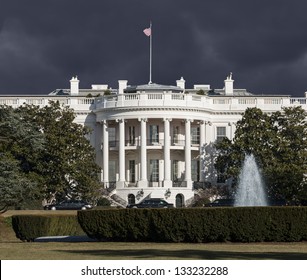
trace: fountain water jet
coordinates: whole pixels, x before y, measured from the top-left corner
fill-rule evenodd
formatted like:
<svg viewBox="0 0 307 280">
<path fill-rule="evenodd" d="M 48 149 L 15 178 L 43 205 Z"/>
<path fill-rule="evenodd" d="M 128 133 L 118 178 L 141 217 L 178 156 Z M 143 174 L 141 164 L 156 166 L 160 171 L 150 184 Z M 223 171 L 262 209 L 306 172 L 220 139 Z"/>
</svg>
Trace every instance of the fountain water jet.
<svg viewBox="0 0 307 280">
<path fill-rule="evenodd" d="M 246 155 L 244 161 L 243 166 L 240 173 L 239 179 L 239 183 L 237 191 L 235 197 L 235 201 L 234 206 L 266 206 L 268 205 L 265 191 L 265 187 L 259 169 L 255 160 L 255 158 L 252 154 L 250 155 Z"/>
</svg>

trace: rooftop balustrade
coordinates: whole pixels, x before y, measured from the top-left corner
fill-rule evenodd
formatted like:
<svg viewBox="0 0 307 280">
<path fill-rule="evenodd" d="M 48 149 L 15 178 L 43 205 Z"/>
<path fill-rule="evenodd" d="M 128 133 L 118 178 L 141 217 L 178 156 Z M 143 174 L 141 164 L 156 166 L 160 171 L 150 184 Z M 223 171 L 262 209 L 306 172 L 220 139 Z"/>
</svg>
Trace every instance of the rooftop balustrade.
<svg viewBox="0 0 307 280">
<path fill-rule="evenodd" d="M 307 105 L 306 98 L 292 98 L 288 96 L 255 96 L 257 95 L 249 96 L 203 96 L 195 94 L 174 93 L 169 92 L 165 93 L 151 93 L 147 94 L 143 93 L 136 93 L 120 95 L 108 96 L 107 98 L 101 97 L 96 100 L 96 110 L 100 110 L 114 108 L 137 107 L 155 107 L 160 108 L 162 107 L 187 108 L 203 109 L 221 111 L 244 111 L 249 107 L 256 107 L 266 111 L 271 111 L 279 110 L 283 107 L 294 106 L 301 106 L 307 109 Z"/>
<path fill-rule="evenodd" d="M 212 110 L 215 111 L 244 111 L 249 107 L 256 107 L 266 111 L 272 111 L 279 110 L 283 107 L 294 106 L 301 106 L 307 111 L 307 98 L 294 98 L 287 96 L 259 96 L 255 95 L 251 96 L 209 96 L 193 94 L 176 93 L 168 92 L 158 93 L 133 93 L 118 95 L 111 95 L 92 98 L 77 96 L 0 96 L 0 105 L 8 105 L 16 108 L 25 104 L 30 105 L 34 105 L 42 107 L 48 105 L 49 101 L 58 101 L 63 105 L 68 106 L 77 111 L 86 111 L 110 109 L 114 108 L 137 107 L 145 108 L 154 107 L 158 108 L 167 107 L 171 108 Z"/>
</svg>

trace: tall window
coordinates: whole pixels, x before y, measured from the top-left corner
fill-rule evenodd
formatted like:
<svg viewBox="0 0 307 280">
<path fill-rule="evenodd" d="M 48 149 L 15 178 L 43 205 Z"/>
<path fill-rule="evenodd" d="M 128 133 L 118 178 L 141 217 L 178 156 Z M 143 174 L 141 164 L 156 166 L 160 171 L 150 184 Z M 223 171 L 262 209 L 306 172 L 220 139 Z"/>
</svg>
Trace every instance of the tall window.
<svg viewBox="0 0 307 280">
<path fill-rule="evenodd" d="M 153 159 L 151 160 L 150 161 L 150 181 L 153 182 L 159 182 L 159 160 L 157 159 Z"/>
<path fill-rule="evenodd" d="M 179 126 L 174 126 L 173 129 L 173 136 L 172 143 L 178 144 L 179 142 Z"/>
<path fill-rule="evenodd" d="M 113 160 L 109 161 L 109 182 L 116 182 L 116 161 L 111 161 Z"/>
<path fill-rule="evenodd" d="M 131 145 L 135 145 L 135 127 L 133 126 L 129 126 L 128 134 L 129 140 L 128 138 L 128 143 Z"/>
<path fill-rule="evenodd" d="M 150 144 L 154 143 L 158 143 L 159 141 L 159 126 L 157 125 L 150 125 L 149 128 L 149 138 Z"/>
<path fill-rule="evenodd" d="M 194 181 L 198 182 L 199 180 L 199 161 L 197 160 L 192 160 L 191 165 L 191 173 L 192 181 Z"/>
<path fill-rule="evenodd" d="M 178 160 L 173 160 L 172 163 L 172 180 L 174 181 L 178 181 Z"/>
<path fill-rule="evenodd" d="M 129 182 L 131 183 L 135 183 L 135 160 L 129 160 Z"/>
<path fill-rule="evenodd" d="M 216 137 L 217 142 L 221 141 L 222 139 L 226 137 L 226 127 L 217 127 L 216 130 L 217 134 L 216 132 L 217 137 L 217 139 Z"/>
<path fill-rule="evenodd" d="M 200 127 L 198 126 L 192 126 L 191 129 L 191 143 L 194 144 L 199 144 L 200 142 Z"/>
<path fill-rule="evenodd" d="M 110 127 L 108 128 L 109 136 L 109 146 L 112 147 L 116 147 L 116 128 L 114 127 Z"/>
</svg>

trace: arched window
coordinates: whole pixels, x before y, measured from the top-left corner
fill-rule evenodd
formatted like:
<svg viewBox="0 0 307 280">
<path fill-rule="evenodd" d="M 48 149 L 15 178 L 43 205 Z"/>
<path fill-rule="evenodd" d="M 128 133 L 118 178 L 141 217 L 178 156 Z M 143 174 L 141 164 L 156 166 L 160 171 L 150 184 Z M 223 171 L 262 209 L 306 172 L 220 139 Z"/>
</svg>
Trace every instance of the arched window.
<svg viewBox="0 0 307 280">
<path fill-rule="evenodd" d="M 129 194 L 128 197 L 128 204 L 135 204 L 135 195 L 131 194 Z"/>
<path fill-rule="evenodd" d="M 179 208 L 184 207 L 184 196 L 181 194 L 177 194 L 176 197 L 176 208 Z"/>
</svg>

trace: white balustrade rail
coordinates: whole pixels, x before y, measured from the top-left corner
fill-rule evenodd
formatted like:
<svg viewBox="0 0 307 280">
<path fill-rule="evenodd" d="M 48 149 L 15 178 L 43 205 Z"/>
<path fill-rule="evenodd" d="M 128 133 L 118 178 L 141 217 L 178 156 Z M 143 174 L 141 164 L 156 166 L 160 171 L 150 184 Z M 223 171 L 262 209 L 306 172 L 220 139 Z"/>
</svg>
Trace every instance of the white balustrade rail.
<svg viewBox="0 0 307 280">
<path fill-rule="evenodd" d="M 24 104 L 43 107 L 48 105 L 50 100 L 54 101 L 58 101 L 62 104 L 70 107 L 77 111 L 81 111 L 102 110 L 106 108 L 141 107 L 155 107 L 159 108 L 166 107 L 176 108 L 199 109 L 218 111 L 244 111 L 249 107 L 256 107 L 266 111 L 272 111 L 279 110 L 283 107 L 292 106 L 301 106 L 307 111 L 307 98 L 294 98 L 286 96 L 245 96 L 241 97 L 221 96 L 207 96 L 194 94 L 174 93 L 169 92 L 159 93 L 134 93 L 119 95 L 111 95 L 94 98 L 75 96 L 0 96 L 0 105 L 5 105 L 14 107 L 18 107 Z"/>
<path fill-rule="evenodd" d="M 76 110 L 91 110 L 93 106 L 95 106 L 96 102 L 95 98 L 80 97 L 76 97 L 68 96 L 70 97 L 48 96 L 15 96 L 17 97 L 11 96 L 0 96 L 0 105 L 4 105 L 11 106 L 15 108 L 25 105 L 32 105 L 36 106 L 43 107 L 48 105 L 50 101 L 57 102 L 57 101 L 64 106 L 68 106 Z"/>
<path fill-rule="evenodd" d="M 207 96 L 194 94 L 174 93 L 167 92 L 165 93 L 133 93 L 121 95 L 109 96 L 106 98 L 101 98 L 96 104 L 96 110 L 107 108 L 140 107 L 170 107 L 203 109 L 222 111 L 244 111 L 249 107 L 256 107 L 266 111 L 272 111 L 279 110 L 283 107 L 300 105 L 307 110 L 307 105 L 306 98 L 293 98 L 286 96 L 246 96 L 242 97 L 234 96 L 236 97 L 226 96 Z"/>
</svg>

